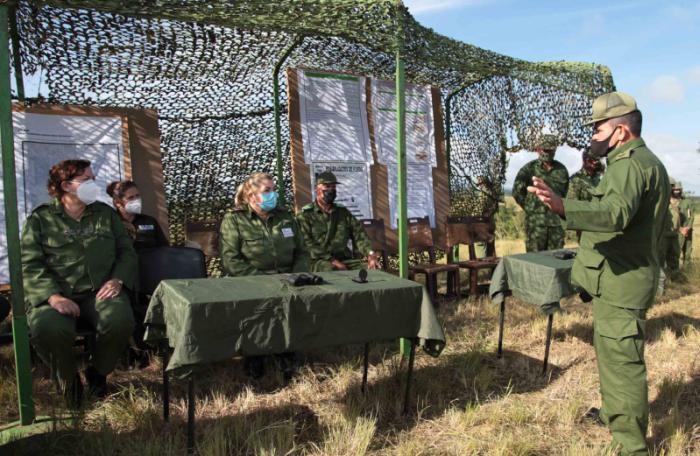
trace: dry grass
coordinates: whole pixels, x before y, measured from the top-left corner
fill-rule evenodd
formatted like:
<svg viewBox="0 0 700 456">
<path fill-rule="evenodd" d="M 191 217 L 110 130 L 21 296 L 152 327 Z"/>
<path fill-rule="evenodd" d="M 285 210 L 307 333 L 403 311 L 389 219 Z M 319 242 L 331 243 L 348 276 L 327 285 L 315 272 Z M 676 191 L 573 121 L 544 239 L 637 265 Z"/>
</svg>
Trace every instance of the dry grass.
<svg viewBox="0 0 700 456">
<path fill-rule="evenodd" d="M 540 376 L 546 321 L 533 307 L 514 301 L 507 311 L 504 359 L 495 358 L 498 309 L 482 298 L 443 303 L 438 310 L 448 337 L 447 349 L 438 359 L 417 355 L 411 412 L 407 418 L 400 413 L 403 370 L 395 343 L 372 346 L 368 395 L 361 395 L 361 347 L 346 347 L 306 354 L 307 363 L 288 386 L 272 365 L 261 382 L 248 382 L 239 359 L 206 368 L 198 384 L 197 411 L 198 454 L 203 455 L 514 455 L 605 455 L 609 438 L 608 431 L 579 420 L 588 407 L 599 404 L 595 359 L 591 341 L 591 307 L 574 298 L 564 301 L 565 314 L 556 315 L 549 374 Z M 107 401 L 90 403 L 76 424 L 66 425 L 52 433 L 12 443 L 0 449 L 0 454 L 65 455 L 144 455 L 183 454 L 185 443 L 185 383 L 174 381 L 170 424 L 160 418 L 159 363 L 157 359 L 144 371 L 119 371 L 111 378 L 116 390 Z M 700 269 L 696 267 L 682 283 L 673 284 L 666 297 L 651 309 L 646 357 L 649 370 L 651 413 L 649 439 L 658 456 L 700 454 Z M 11 351 L 0 352 L 0 423 L 17 419 Z M 60 407 L 44 369 L 36 366 L 34 374 L 37 406 L 41 414 L 58 413 Z M 499 254 L 522 251 L 522 241 L 499 242 Z"/>
</svg>

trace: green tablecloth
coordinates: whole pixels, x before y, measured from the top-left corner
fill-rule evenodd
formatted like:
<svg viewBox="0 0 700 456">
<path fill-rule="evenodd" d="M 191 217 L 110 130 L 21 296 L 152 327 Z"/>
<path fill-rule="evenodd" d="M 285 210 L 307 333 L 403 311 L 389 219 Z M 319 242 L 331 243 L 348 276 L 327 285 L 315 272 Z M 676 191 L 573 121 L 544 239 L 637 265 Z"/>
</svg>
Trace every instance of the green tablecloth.
<svg viewBox="0 0 700 456">
<path fill-rule="evenodd" d="M 147 327 L 145 341 L 155 344 L 166 339 L 173 352 L 167 367 L 169 372 L 201 364 L 228 359 L 236 355 L 263 355 L 338 345 L 417 337 L 420 345 L 432 356 L 438 356 L 445 345 L 445 337 L 430 300 L 422 285 L 379 271 L 369 271 L 368 283 L 362 284 L 351 281 L 357 271 L 319 273 L 329 284 L 298 287 L 291 286 L 280 278 L 284 275 L 162 281 L 152 297 L 145 320 Z"/>
<path fill-rule="evenodd" d="M 540 307 L 544 313 L 550 314 L 559 310 L 559 302 L 562 298 L 577 293 L 571 282 L 571 271 L 574 260 L 570 259 L 564 260 L 556 258 L 553 254 L 557 251 L 543 251 L 507 256 L 502 258 L 493 273 L 490 286 L 489 293 L 493 302 L 500 304 L 508 291 L 520 300 Z"/>
</svg>

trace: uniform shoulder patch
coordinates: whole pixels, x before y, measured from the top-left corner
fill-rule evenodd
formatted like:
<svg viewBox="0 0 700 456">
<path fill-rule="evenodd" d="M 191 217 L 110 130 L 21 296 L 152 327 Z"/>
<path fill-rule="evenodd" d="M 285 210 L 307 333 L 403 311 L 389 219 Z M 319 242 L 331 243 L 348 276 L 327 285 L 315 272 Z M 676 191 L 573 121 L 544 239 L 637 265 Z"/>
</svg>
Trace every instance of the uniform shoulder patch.
<svg viewBox="0 0 700 456">
<path fill-rule="evenodd" d="M 624 151 L 616 155 L 610 162 L 613 163 L 622 159 L 628 159 L 630 158 L 632 154 L 634 149 L 631 149 Z"/>
</svg>

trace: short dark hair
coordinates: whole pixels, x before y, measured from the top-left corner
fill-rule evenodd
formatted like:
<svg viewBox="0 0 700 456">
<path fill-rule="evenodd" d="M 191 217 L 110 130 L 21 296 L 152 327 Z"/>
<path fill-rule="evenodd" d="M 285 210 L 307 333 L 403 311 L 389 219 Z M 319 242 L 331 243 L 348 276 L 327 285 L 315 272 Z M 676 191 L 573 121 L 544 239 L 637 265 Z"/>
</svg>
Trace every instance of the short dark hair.
<svg viewBox="0 0 700 456">
<path fill-rule="evenodd" d="M 634 136 L 641 136 L 642 126 L 642 122 L 643 120 L 641 111 L 637 110 L 616 118 L 611 119 L 613 126 L 617 126 L 622 124 L 626 125 Z"/>
<path fill-rule="evenodd" d="M 49 195 L 56 198 L 61 198 L 66 192 L 61 188 L 61 184 L 83 174 L 85 170 L 91 166 L 91 162 L 87 160 L 77 159 L 71 159 L 67 160 L 64 160 L 52 166 L 49 172 L 49 179 L 47 185 Z"/>
</svg>

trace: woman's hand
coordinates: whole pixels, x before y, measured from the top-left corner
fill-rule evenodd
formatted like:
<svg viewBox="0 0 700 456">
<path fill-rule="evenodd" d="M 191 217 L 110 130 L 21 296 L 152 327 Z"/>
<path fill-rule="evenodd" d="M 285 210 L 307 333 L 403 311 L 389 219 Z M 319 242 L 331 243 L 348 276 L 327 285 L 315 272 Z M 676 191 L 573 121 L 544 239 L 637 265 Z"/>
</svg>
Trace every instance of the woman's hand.
<svg viewBox="0 0 700 456">
<path fill-rule="evenodd" d="M 121 291 L 122 287 L 122 283 L 117 279 L 111 279 L 106 282 L 103 285 L 98 291 L 95 297 L 100 300 L 105 300 L 114 298 L 118 296 Z"/>
<path fill-rule="evenodd" d="M 50 296 L 48 300 L 49 305 L 61 314 L 77 318 L 80 316 L 80 309 L 78 305 L 73 301 L 59 294 L 55 294 Z"/>
</svg>

